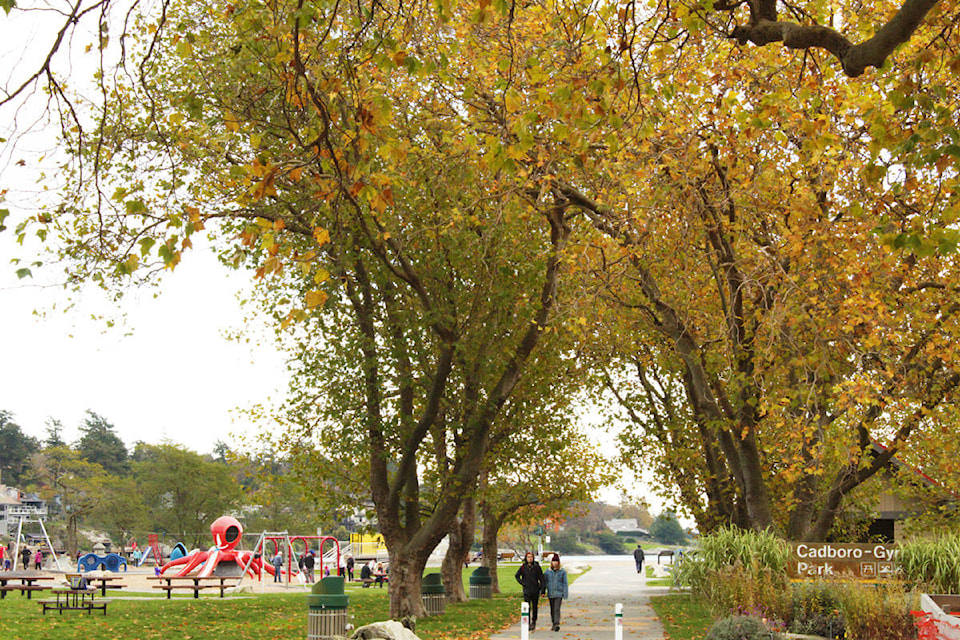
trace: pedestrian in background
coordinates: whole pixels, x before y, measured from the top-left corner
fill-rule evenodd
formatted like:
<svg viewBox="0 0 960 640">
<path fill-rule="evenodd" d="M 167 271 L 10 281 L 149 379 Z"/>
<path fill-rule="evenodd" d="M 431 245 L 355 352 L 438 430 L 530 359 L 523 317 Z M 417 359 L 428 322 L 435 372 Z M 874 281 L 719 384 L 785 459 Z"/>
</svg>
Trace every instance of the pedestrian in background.
<svg viewBox="0 0 960 640">
<path fill-rule="evenodd" d="M 562 600 L 567 599 L 569 594 L 567 575 L 565 569 L 561 567 L 560 559 L 559 555 L 555 553 L 552 557 L 550 566 L 544 573 L 545 590 L 549 601 L 551 614 L 552 628 L 553 631 L 559 631 L 560 627 L 560 616 Z"/>
<path fill-rule="evenodd" d="M 637 549 L 633 553 L 636 565 L 637 573 L 641 573 L 643 567 L 644 559 L 644 552 L 641 545 L 638 542 Z"/>
<path fill-rule="evenodd" d="M 522 587 L 524 601 L 529 604 L 530 610 L 529 630 L 534 631 L 538 616 L 538 605 L 539 599 L 544 590 L 544 579 L 543 572 L 539 564 L 535 561 L 533 552 L 528 551 L 525 555 L 525 559 L 516 572 L 515 578 Z"/>
<path fill-rule="evenodd" d="M 313 583 L 314 579 L 315 559 L 313 550 L 308 550 L 303 558 L 303 569 L 307 583 Z"/>
<path fill-rule="evenodd" d="M 283 558 L 282 554 L 279 549 L 273 558 L 272 557 L 271 563 L 274 568 L 274 582 L 282 582 L 282 576 Z"/>
</svg>

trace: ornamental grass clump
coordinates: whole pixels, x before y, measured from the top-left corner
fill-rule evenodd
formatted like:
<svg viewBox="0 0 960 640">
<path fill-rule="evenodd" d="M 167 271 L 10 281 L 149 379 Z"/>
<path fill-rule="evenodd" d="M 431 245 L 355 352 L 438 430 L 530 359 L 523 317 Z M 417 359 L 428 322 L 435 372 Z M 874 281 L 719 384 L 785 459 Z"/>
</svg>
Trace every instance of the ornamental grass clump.
<svg viewBox="0 0 960 640">
<path fill-rule="evenodd" d="M 689 554 L 675 571 L 675 584 L 688 587 L 706 598 L 715 614 L 726 615 L 745 610 L 763 611 L 771 619 L 784 620 L 789 607 L 789 585 L 786 571 L 791 552 L 789 545 L 770 531 L 751 531 L 732 528 L 721 528 L 701 538 L 699 550 L 694 554 Z"/>
<path fill-rule="evenodd" d="M 904 580 L 929 593 L 952 594 L 960 594 L 960 534 L 945 534 L 932 539 L 914 539 L 901 545 L 897 560 Z"/>
<path fill-rule="evenodd" d="M 700 547 L 695 554 L 688 554 L 684 561 L 675 570 L 675 583 L 702 593 L 710 574 L 728 567 L 739 567 L 749 574 L 758 574 L 766 570 L 776 573 L 785 574 L 792 551 L 787 543 L 768 530 L 760 531 L 744 530 L 731 527 L 723 527 L 701 538 Z"/>
</svg>

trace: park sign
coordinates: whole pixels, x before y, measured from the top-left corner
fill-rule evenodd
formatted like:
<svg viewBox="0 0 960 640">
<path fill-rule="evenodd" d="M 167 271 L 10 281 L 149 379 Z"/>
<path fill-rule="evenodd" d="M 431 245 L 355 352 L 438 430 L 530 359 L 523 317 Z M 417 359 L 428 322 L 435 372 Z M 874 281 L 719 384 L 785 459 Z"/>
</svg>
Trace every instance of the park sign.
<svg viewBox="0 0 960 640">
<path fill-rule="evenodd" d="M 896 572 L 896 558 L 900 549 L 894 545 L 884 544 L 801 543 L 793 543 L 793 556 L 789 569 L 792 577 L 805 578 L 851 576 L 865 580 L 892 578 Z"/>
</svg>

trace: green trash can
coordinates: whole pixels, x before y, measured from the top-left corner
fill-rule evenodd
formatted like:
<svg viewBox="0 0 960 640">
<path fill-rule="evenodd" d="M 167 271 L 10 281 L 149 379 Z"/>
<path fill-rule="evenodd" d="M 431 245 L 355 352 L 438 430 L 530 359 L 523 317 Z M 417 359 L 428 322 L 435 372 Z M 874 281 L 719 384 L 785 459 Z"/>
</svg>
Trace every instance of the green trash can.
<svg viewBox="0 0 960 640">
<path fill-rule="evenodd" d="M 485 567 L 481 566 L 474 570 L 469 578 L 469 595 L 470 599 L 492 599 L 492 580 L 489 567 Z"/>
<path fill-rule="evenodd" d="M 422 599 L 427 616 L 442 615 L 445 611 L 445 607 L 446 597 L 441 574 L 437 573 L 424 575 L 422 582 Z"/>
<path fill-rule="evenodd" d="M 307 596 L 308 612 L 308 625 L 307 640 L 323 640 L 339 636 L 346 636 L 347 614 L 349 596 L 344 593 L 344 577 L 326 577 L 317 582 Z"/>
</svg>

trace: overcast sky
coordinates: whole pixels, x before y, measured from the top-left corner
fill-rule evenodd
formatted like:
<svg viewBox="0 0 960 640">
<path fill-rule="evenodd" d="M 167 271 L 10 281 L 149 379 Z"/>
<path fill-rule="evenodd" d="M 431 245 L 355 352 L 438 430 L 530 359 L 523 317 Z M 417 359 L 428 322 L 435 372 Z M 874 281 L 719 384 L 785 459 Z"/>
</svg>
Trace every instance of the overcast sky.
<svg viewBox="0 0 960 640">
<path fill-rule="evenodd" d="M 209 452 L 215 442 L 252 429 L 250 423 L 235 410 L 280 397 L 287 380 L 282 357 L 269 346 L 227 339 L 226 331 L 244 326 L 237 294 L 249 285 L 249 274 L 229 272 L 207 251 L 189 251 L 175 271 L 167 274 L 160 289 L 132 291 L 118 307 L 93 289 L 72 309 L 62 310 L 67 299 L 62 289 L 35 286 L 43 277 L 18 280 L 10 267 L 0 269 L 0 409 L 12 412 L 27 434 L 43 437 L 48 416 L 63 421 L 65 440 L 74 441 L 87 409 L 97 412 L 113 424 L 128 447 L 139 440 L 155 443 L 168 439 L 201 452 Z M 107 327 L 106 317 L 117 317 L 127 314 L 114 328 Z M 9 229 L 0 240 L 0 248 L 9 247 Z"/>
</svg>

